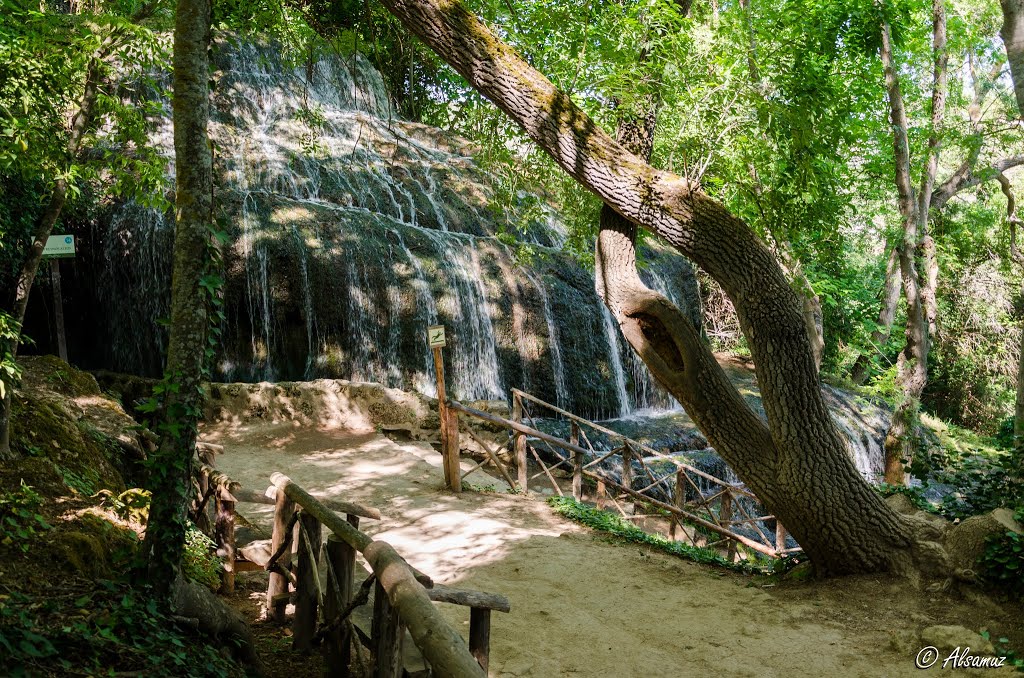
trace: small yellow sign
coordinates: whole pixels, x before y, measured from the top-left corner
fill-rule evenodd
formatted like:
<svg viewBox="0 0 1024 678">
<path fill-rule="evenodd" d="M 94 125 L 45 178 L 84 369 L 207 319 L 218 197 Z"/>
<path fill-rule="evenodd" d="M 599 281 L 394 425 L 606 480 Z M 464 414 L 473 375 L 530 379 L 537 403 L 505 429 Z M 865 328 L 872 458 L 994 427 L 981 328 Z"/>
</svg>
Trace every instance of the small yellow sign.
<svg viewBox="0 0 1024 678">
<path fill-rule="evenodd" d="M 443 325 L 428 326 L 428 343 L 431 348 L 444 347 L 446 344 L 445 329 Z"/>
</svg>

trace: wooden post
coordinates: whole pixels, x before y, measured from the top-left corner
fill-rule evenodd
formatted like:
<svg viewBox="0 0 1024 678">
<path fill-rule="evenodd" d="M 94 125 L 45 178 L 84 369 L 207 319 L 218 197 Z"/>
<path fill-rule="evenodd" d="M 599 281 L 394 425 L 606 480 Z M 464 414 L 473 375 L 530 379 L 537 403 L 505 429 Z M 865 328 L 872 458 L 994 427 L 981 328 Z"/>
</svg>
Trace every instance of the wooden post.
<svg viewBox="0 0 1024 678">
<path fill-rule="evenodd" d="M 51 257 L 50 264 L 54 301 L 54 308 L 56 329 L 58 344 L 58 355 L 65 363 L 68 359 L 64 320 L 61 280 L 59 265 L 59 259 Z"/>
<path fill-rule="evenodd" d="M 721 506 L 719 519 L 723 528 L 730 529 L 732 524 L 733 510 L 733 496 L 730 490 L 726 490 L 721 499 Z M 730 562 L 735 561 L 736 551 L 736 541 L 728 538 L 727 557 Z"/>
<path fill-rule="evenodd" d="M 578 451 L 573 451 L 573 471 L 572 488 L 573 496 L 576 501 L 581 501 L 583 496 L 582 487 L 582 474 L 584 463 L 584 457 L 582 453 Z M 579 445 L 579 426 L 576 421 L 571 421 L 570 430 L 570 442 L 574 445 Z"/>
<path fill-rule="evenodd" d="M 453 434 L 451 428 L 453 423 L 447 404 L 443 359 L 440 345 L 434 345 L 432 349 L 436 376 L 438 407 L 442 453 L 443 469 L 446 486 L 451 490 L 457 493 L 461 492 L 461 474 L 458 460 L 457 417 L 454 422 L 456 429 L 454 433 L 455 441 L 452 440 Z"/>
<path fill-rule="evenodd" d="M 386 591 L 378 580 L 375 587 L 371 637 L 374 657 L 374 678 L 401 678 L 403 673 L 402 648 L 404 637 L 404 629 L 396 609 L 392 607 Z"/>
<path fill-rule="evenodd" d="M 219 555 L 223 558 L 220 590 L 221 594 L 230 594 L 234 592 L 236 551 L 235 544 L 235 498 L 222 486 L 216 490 L 216 515 L 214 533 Z"/>
<path fill-rule="evenodd" d="M 478 661 L 486 674 L 488 670 L 489 660 L 489 646 L 491 609 L 472 607 L 470 615 L 469 646 L 470 652 Z"/>
<path fill-rule="evenodd" d="M 776 517 L 776 534 L 775 538 L 776 542 L 776 548 L 777 556 L 781 557 L 782 553 L 786 547 L 786 537 L 787 531 L 780 521 Z"/>
<path fill-rule="evenodd" d="M 355 568 L 355 549 L 339 537 L 331 533 L 327 540 L 327 557 L 336 579 L 336 590 L 329 592 L 324 601 L 324 620 L 327 624 L 334 620 L 351 601 Z M 330 678 L 348 678 L 351 659 L 351 636 L 349 623 L 343 623 L 329 634 L 324 643 L 325 663 L 325 673 Z M 348 523 L 358 530 L 359 516 L 347 515 Z"/>
<path fill-rule="evenodd" d="M 460 448 L 459 413 L 451 408 L 446 408 L 448 420 L 447 427 L 447 439 L 444 450 L 447 486 L 457 493 L 461 492 L 462 484 L 459 452 Z"/>
<path fill-rule="evenodd" d="M 297 548 L 297 558 L 295 614 L 293 626 L 293 649 L 300 652 L 307 653 L 313 649 L 313 639 L 317 627 L 319 595 L 318 578 L 318 563 L 321 544 L 321 523 L 314 517 L 303 510 L 295 527 L 294 542 Z"/>
<path fill-rule="evenodd" d="M 526 435 L 521 432 L 515 432 L 513 437 L 514 445 L 514 451 L 516 462 L 519 488 L 522 493 L 528 494 L 528 479 L 527 456 Z M 516 393 L 513 396 L 513 406 L 512 419 L 517 422 L 522 423 L 523 415 L 523 409 L 520 394 Z"/>
<path fill-rule="evenodd" d="M 286 538 L 285 534 L 295 509 L 293 501 L 287 497 L 284 491 L 278 489 L 276 499 L 272 538 L 271 552 L 276 553 Z M 275 603 L 275 598 L 288 591 L 288 579 L 282 574 L 272 571 L 269 576 L 269 581 L 267 593 L 267 612 L 269 617 L 278 624 L 284 624 L 287 599 Z"/>
<path fill-rule="evenodd" d="M 602 509 L 606 506 L 607 491 L 605 481 L 602 479 L 598 479 L 597 483 L 596 494 L 597 494 L 596 503 L 598 509 Z"/>
<path fill-rule="evenodd" d="M 632 489 L 632 465 L 633 451 L 628 442 L 623 444 L 622 454 L 623 468 L 622 466 L 621 484 L 627 488 Z M 626 502 L 626 508 L 633 506 L 633 513 L 635 513 L 635 502 Z"/>
<path fill-rule="evenodd" d="M 684 469 L 680 468 L 676 471 L 675 480 L 675 492 L 673 498 L 673 505 L 681 510 L 685 502 L 686 481 Z M 675 541 L 677 529 L 682 529 L 677 516 L 673 514 L 671 519 L 670 530 L 670 538 Z"/>
<path fill-rule="evenodd" d="M 208 515 L 204 502 L 210 484 L 209 473 L 205 468 L 200 471 L 198 486 L 199 484 L 197 503 L 196 525 L 199 530 L 207 534 L 211 533 Z"/>
</svg>

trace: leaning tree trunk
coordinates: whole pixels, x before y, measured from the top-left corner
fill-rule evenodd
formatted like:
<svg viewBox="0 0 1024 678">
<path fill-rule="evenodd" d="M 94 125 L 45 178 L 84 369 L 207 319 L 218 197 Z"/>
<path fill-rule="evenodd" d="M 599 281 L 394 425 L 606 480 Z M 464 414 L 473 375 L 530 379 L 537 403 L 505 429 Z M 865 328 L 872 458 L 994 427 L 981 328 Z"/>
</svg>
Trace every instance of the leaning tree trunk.
<svg viewBox="0 0 1024 678">
<path fill-rule="evenodd" d="M 724 459 L 790 530 L 822 573 L 832 574 L 923 567 L 912 525 L 886 505 L 859 474 L 824 402 L 798 300 L 773 254 L 748 226 L 687 179 L 651 167 L 608 136 L 566 96 L 489 31 L 480 21 L 455 0 L 383 0 L 384 6 L 512 119 L 569 174 L 627 220 L 645 226 L 703 268 L 719 283 L 734 304 L 744 333 L 750 345 L 767 420 L 766 424 L 746 404 L 680 311 L 635 283 L 635 256 L 628 233 L 604 248 L 602 266 L 608 276 L 622 277 L 607 287 L 621 291 L 613 302 L 628 339 L 654 374 L 687 409 Z"/>
<path fill-rule="evenodd" d="M 211 233 L 213 222 L 213 193 L 212 157 L 207 129 L 209 114 L 209 57 L 212 9 L 211 0 L 177 0 L 173 55 L 173 109 L 176 185 L 175 198 L 176 220 L 170 335 L 165 380 L 168 386 L 163 404 L 160 445 L 151 458 L 149 483 L 153 498 L 145 542 L 149 576 L 158 597 L 167 599 L 181 566 L 192 477 L 192 467 L 198 420 L 201 412 L 202 392 L 209 320 L 207 293 L 200 284 L 210 271 Z"/>
</svg>

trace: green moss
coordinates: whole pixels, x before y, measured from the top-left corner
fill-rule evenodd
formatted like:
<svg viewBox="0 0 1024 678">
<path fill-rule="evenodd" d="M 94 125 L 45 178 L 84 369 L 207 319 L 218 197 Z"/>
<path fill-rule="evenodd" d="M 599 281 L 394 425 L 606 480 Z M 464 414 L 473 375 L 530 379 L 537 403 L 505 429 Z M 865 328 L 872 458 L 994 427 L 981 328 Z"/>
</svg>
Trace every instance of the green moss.
<svg viewBox="0 0 1024 678">
<path fill-rule="evenodd" d="M 59 529 L 52 532 L 49 538 L 50 546 L 57 560 L 79 574 L 93 578 L 109 576 L 117 559 L 128 555 L 134 550 L 137 540 L 131 531 L 120 527 L 95 514 L 86 513 L 67 523 L 62 524 Z"/>
<path fill-rule="evenodd" d="M 55 472 L 66 486 L 63 494 L 69 491 L 89 495 L 101 488 L 122 491 L 125 485 L 119 466 L 121 453 L 118 443 L 82 418 L 81 412 L 67 396 L 53 391 L 34 389 L 26 389 L 18 392 L 13 401 L 11 428 L 11 447 L 27 461 L 33 459 L 47 459 L 50 465 L 35 463 L 30 471 L 41 472 L 48 488 Z M 97 387 L 94 394 L 100 394 Z"/>
</svg>

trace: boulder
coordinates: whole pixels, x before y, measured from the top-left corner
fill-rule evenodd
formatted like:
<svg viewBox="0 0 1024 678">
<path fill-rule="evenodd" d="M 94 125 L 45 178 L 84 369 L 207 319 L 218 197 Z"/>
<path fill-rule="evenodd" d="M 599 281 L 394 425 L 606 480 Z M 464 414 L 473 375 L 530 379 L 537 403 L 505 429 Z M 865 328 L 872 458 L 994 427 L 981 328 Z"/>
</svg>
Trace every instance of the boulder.
<svg viewBox="0 0 1024 678">
<path fill-rule="evenodd" d="M 954 526 L 946 533 L 944 543 L 955 568 L 963 570 L 973 570 L 986 549 L 988 538 L 1010 531 L 1024 534 L 1024 527 L 1014 519 L 1013 512 L 1008 509 L 1000 508 L 986 514 L 973 516 Z"/>
</svg>

